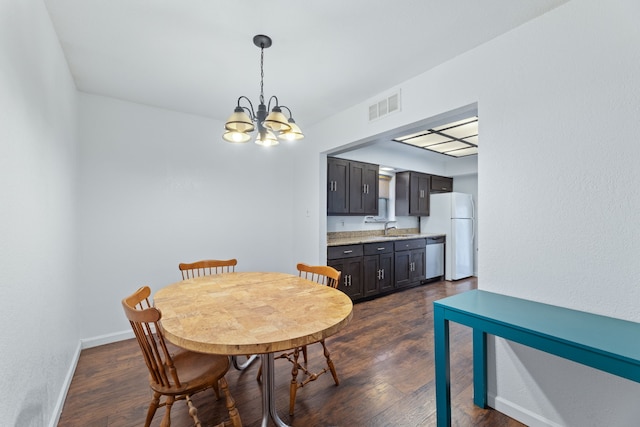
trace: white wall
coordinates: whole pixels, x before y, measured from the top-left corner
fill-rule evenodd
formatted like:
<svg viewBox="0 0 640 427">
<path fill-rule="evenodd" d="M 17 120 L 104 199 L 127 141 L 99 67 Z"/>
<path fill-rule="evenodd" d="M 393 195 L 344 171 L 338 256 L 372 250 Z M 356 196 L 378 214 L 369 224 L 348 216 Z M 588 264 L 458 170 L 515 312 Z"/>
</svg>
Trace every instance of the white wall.
<svg viewBox="0 0 640 427">
<path fill-rule="evenodd" d="M 640 241 L 640 223 L 634 219 L 640 208 L 640 171 L 636 164 L 639 157 L 640 113 L 640 49 L 640 28 L 634 20 L 640 15 L 640 4 L 632 0 L 601 1 L 572 1 L 525 25 L 400 85 L 403 95 L 402 112 L 370 124 L 366 122 L 366 101 L 307 130 L 320 154 L 476 101 L 480 120 L 480 152 L 478 162 L 479 233 L 483 236 L 478 268 L 481 288 L 489 290 L 639 322 L 637 303 L 640 299 L 636 270 Z M 492 370 L 489 390 L 493 405 L 530 425 L 599 426 L 630 426 L 640 418 L 640 385 L 500 340 L 491 356 L 496 358 L 497 370 Z M 300 158 L 298 170 L 308 170 L 307 188 L 319 188 L 320 196 L 295 191 L 305 204 L 326 211 L 325 171 L 321 156 Z M 320 220 L 318 242 L 309 242 L 303 250 L 315 251 L 322 259 L 326 225 Z"/>
<path fill-rule="evenodd" d="M 119 301 L 142 285 L 149 285 L 154 290 L 180 280 L 178 263 L 210 258 L 238 258 L 238 270 L 295 271 L 291 226 L 293 205 L 291 156 L 293 148 L 284 144 L 271 150 L 253 144 L 235 145 L 224 142 L 221 137 L 223 123 L 203 118 L 82 93 L 80 97 L 80 137 L 82 141 L 80 179 L 80 247 L 79 274 L 84 296 L 93 303 L 82 306 L 83 329 L 82 336 L 99 344 L 102 336 L 130 330 Z"/>
<path fill-rule="evenodd" d="M 0 190 L 0 322 L 2 326 L 0 360 L 0 424 L 10 426 L 33 426 L 54 425 L 57 411 L 61 409 L 60 393 L 70 379 L 72 364 L 79 351 L 78 304 L 75 270 L 76 242 L 76 91 L 45 7 L 40 0 L 11 0 L 0 2 Z"/>
</svg>

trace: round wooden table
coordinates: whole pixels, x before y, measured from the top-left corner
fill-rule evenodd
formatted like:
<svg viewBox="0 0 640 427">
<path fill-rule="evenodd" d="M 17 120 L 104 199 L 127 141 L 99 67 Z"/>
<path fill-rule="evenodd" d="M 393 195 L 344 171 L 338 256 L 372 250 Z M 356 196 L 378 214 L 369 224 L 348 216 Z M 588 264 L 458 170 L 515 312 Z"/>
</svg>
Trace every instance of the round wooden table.
<svg viewBox="0 0 640 427">
<path fill-rule="evenodd" d="M 166 338 L 177 346 L 197 352 L 229 355 L 261 354 L 263 370 L 263 409 L 262 426 L 267 427 L 269 416 L 277 426 L 286 426 L 275 411 L 273 353 L 317 342 L 334 334 L 348 324 L 352 316 L 353 303 L 343 292 L 289 274 L 277 273 L 247 272 L 243 273 L 227 273 L 185 280 L 168 286 L 157 291 L 154 297 L 154 304 L 162 313 L 161 325 Z"/>
</svg>

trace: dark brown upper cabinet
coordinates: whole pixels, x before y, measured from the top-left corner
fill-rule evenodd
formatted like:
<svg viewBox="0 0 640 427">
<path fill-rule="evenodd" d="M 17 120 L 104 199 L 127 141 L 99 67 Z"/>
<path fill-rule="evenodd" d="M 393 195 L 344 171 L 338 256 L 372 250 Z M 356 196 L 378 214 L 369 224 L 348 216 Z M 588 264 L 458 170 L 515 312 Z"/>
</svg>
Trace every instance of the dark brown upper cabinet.
<svg viewBox="0 0 640 427">
<path fill-rule="evenodd" d="M 327 158 L 327 175 L 328 179 L 327 186 L 327 215 L 378 215 L 378 182 L 379 166 L 377 165 L 334 158 Z"/>
<path fill-rule="evenodd" d="M 434 175 L 431 175 L 431 180 L 430 189 L 431 193 L 438 193 L 453 192 L 453 178 Z"/>
<path fill-rule="evenodd" d="M 405 172 L 400 172 L 396 174 L 396 201 L 395 205 L 396 215 L 401 216 L 429 216 L 430 182 L 430 175 L 422 173 L 410 171 Z"/>
</svg>

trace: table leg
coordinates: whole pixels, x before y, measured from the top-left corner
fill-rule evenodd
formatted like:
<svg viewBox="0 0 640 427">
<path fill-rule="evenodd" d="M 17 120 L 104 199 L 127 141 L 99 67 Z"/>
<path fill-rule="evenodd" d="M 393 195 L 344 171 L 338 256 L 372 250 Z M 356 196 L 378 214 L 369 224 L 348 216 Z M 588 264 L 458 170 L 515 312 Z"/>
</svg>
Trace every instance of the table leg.
<svg viewBox="0 0 640 427">
<path fill-rule="evenodd" d="M 450 427 L 451 423 L 451 408 L 450 385 L 449 332 L 449 321 L 445 319 L 444 308 L 436 306 L 434 306 L 434 336 L 435 368 L 437 427 Z"/>
<path fill-rule="evenodd" d="M 262 370 L 262 420 L 261 427 L 267 427 L 269 418 L 279 427 L 290 427 L 282 421 L 278 415 L 276 409 L 274 369 L 274 358 L 273 353 L 268 353 L 266 354 L 261 354 Z"/>
<path fill-rule="evenodd" d="M 474 328 L 473 331 L 473 376 L 474 398 L 474 404 L 482 408 L 486 408 L 487 404 L 486 379 L 487 381 L 486 366 L 486 334 L 484 331 Z"/>
</svg>

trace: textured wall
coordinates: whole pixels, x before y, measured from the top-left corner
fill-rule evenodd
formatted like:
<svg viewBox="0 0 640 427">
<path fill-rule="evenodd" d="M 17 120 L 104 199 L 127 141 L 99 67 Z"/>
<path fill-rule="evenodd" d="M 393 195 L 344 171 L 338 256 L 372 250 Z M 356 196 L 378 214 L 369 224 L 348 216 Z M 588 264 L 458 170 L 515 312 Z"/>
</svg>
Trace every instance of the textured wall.
<svg viewBox="0 0 640 427">
<path fill-rule="evenodd" d="M 79 344 L 75 266 L 76 244 L 75 222 L 76 192 L 76 91 L 43 2 L 34 0 L 10 0 L 0 3 L 0 142 L 0 321 L 2 325 L 0 359 L 0 424 L 10 426 L 42 426 L 54 421 L 58 400 Z"/>
<path fill-rule="evenodd" d="M 640 170 L 637 166 L 640 150 L 637 140 L 640 133 L 640 85 L 636 77 L 640 74 L 640 28 L 634 20 L 640 13 L 640 4 L 631 0 L 606 1 L 572 1 L 547 14 L 415 78 L 402 83 L 403 111 L 371 124 L 365 122 L 366 101 L 310 129 L 322 151 L 327 152 L 427 118 L 477 101 L 480 122 L 480 151 L 478 162 L 479 233 L 482 237 L 478 269 L 480 288 L 559 305 L 639 321 L 640 288 L 637 284 L 637 255 L 640 251 L 640 226 L 635 217 L 640 209 Z M 491 372 L 490 391 L 493 405 L 530 425 L 600 426 L 634 426 L 640 417 L 637 401 L 640 385 L 528 349 L 500 341 L 490 355 L 498 367 Z M 320 166 L 318 188 L 325 178 Z M 344 126 L 338 137 L 331 129 Z M 321 197 L 318 203 L 321 212 L 325 203 Z"/>
</svg>

